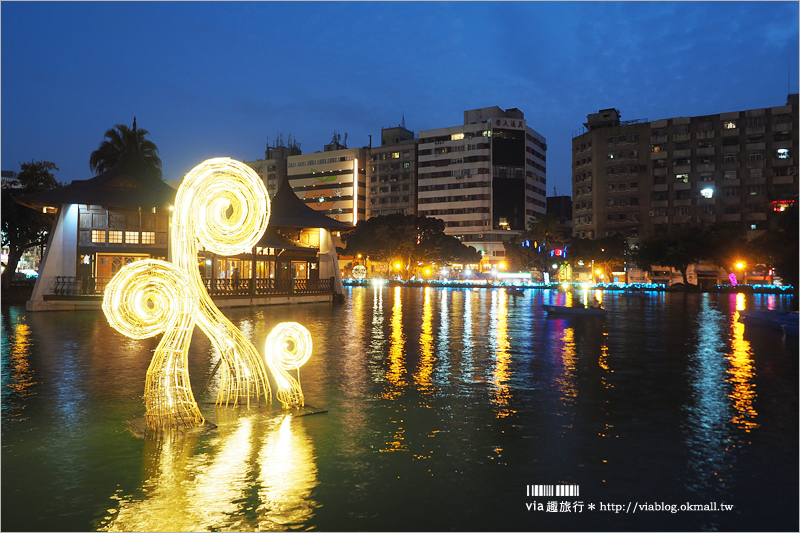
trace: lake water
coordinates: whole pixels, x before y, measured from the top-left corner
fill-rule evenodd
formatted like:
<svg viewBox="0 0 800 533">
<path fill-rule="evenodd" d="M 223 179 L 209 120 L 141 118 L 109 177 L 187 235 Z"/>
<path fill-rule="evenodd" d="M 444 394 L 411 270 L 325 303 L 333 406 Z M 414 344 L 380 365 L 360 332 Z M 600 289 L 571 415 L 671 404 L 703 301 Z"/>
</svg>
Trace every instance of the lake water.
<svg viewBox="0 0 800 533">
<path fill-rule="evenodd" d="M 218 428 L 157 439 L 141 439 L 128 430 L 127 422 L 142 418 L 145 373 L 158 339 L 133 340 L 113 331 L 100 311 L 26 313 L 23 306 L 2 307 L 2 530 L 50 531 L 91 530 L 165 531 L 314 529 L 326 531 L 719 530 L 798 531 L 798 342 L 773 332 L 738 323 L 738 309 L 788 309 L 788 297 L 776 295 L 654 293 L 642 298 L 600 292 L 608 317 L 548 318 L 540 303 L 567 303 L 571 295 L 549 290 L 526 289 L 524 297 L 509 296 L 503 289 L 380 288 L 348 287 L 345 303 L 233 309 L 224 312 L 260 350 L 273 325 L 286 320 L 302 323 L 312 334 L 315 353 L 299 374 L 307 404 L 326 413 L 298 417 L 273 406 L 224 408 L 214 406 L 215 380 L 199 400 L 204 416 Z M 190 374 L 196 396 L 202 389 L 218 359 L 208 339 L 196 328 L 190 353 Z M 570 494 L 537 495 L 553 486 Z"/>
</svg>

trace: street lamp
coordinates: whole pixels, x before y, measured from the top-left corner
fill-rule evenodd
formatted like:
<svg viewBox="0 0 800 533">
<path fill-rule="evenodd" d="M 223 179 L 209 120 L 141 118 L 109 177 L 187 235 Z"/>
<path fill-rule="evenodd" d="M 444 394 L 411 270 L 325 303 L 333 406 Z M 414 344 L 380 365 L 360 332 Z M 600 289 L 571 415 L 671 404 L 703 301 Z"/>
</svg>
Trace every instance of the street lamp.
<svg viewBox="0 0 800 533">
<path fill-rule="evenodd" d="M 735 263 L 735 268 L 740 271 L 741 271 L 742 277 L 742 284 L 745 285 L 747 284 L 747 278 L 746 263 L 743 261 L 737 261 L 736 265 Z"/>
</svg>

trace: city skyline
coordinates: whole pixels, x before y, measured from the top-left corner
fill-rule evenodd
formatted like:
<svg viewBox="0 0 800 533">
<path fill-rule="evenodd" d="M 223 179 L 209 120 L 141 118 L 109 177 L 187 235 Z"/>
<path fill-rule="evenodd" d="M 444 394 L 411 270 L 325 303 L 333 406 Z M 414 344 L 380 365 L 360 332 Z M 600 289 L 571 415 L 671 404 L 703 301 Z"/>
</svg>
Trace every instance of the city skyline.
<svg viewBox="0 0 800 533">
<path fill-rule="evenodd" d="M 130 125 L 134 118 L 159 148 L 165 179 L 177 180 L 206 158 L 224 156 L 246 161 L 263 158 L 266 143 L 291 135 L 306 153 L 321 151 L 337 131 L 351 148 L 380 144 L 380 129 L 402 123 L 413 132 L 460 125 L 465 110 L 494 106 L 521 109 L 528 124 L 547 139 L 547 194 L 571 195 L 571 138 L 590 114 L 611 106 L 620 110 L 623 120 L 705 115 L 785 104 L 786 94 L 798 92 L 798 4 L 789 2 L 525 3 L 249 3 L 72 3 L 2 3 L 2 170 L 17 170 L 22 162 L 47 159 L 60 167 L 55 178 L 62 182 L 90 178 L 89 155 L 102 142 L 105 131 L 119 123 Z"/>
</svg>

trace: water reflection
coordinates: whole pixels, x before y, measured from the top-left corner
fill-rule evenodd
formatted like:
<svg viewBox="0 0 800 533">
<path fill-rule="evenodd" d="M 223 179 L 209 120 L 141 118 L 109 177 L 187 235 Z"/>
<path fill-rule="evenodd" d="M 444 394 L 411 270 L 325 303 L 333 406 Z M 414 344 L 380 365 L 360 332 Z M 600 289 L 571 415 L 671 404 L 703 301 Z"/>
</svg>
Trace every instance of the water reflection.
<svg viewBox="0 0 800 533">
<path fill-rule="evenodd" d="M 432 320 L 433 316 L 433 308 L 431 300 L 434 289 L 425 286 L 423 298 L 423 307 L 420 336 L 419 335 L 420 360 L 417 371 L 414 377 L 417 388 L 420 392 L 430 392 L 432 387 L 431 378 L 433 372 L 434 360 L 434 341 Z"/>
<path fill-rule="evenodd" d="M 492 291 L 490 317 L 490 332 L 492 336 L 492 340 L 495 362 L 490 381 L 491 386 L 490 399 L 495 409 L 497 418 L 505 418 L 514 413 L 509 407 L 509 401 L 511 397 L 509 382 L 511 373 L 509 369 L 510 353 L 510 344 L 508 336 L 508 294 L 504 291 Z"/>
<path fill-rule="evenodd" d="M 689 487 L 701 493 L 722 481 L 720 475 L 726 464 L 728 452 L 727 447 L 728 432 L 726 424 L 730 417 L 724 378 L 725 374 L 725 343 L 723 337 L 725 329 L 725 319 L 722 312 L 712 307 L 708 298 L 703 298 L 695 321 L 697 334 L 697 342 L 694 353 L 690 355 L 690 365 L 687 369 L 691 390 L 690 402 L 687 406 L 688 413 L 687 424 L 688 428 L 687 445 L 690 455 L 689 464 L 693 479 Z"/>
<path fill-rule="evenodd" d="M 737 430 L 747 433 L 758 427 L 754 405 L 756 397 L 754 381 L 755 372 L 750 350 L 750 343 L 743 339 L 745 325 L 738 321 L 739 311 L 746 309 L 744 294 L 730 295 L 730 308 L 733 314 L 727 314 L 713 307 L 709 295 L 704 296 L 696 319 L 697 335 L 697 344 L 691 359 L 692 365 L 689 370 L 689 378 L 692 389 L 691 403 L 687 407 L 689 414 L 687 423 L 690 430 L 687 441 L 690 453 L 690 467 L 695 476 L 692 486 L 694 490 L 703 491 L 715 486 L 728 487 L 733 450 L 743 440 L 741 435 L 736 435 Z"/>
<path fill-rule="evenodd" d="M 108 531 L 123 531 L 282 530 L 300 526 L 312 517 L 317 504 L 311 497 L 311 491 L 318 484 L 316 460 L 312 444 L 301 423 L 287 414 L 267 420 L 263 414 L 247 414 L 240 416 L 240 411 L 217 409 L 219 427 L 208 435 L 198 432 L 165 434 L 145 442 L 145 479 L 140 491 L 131 495 L 114 494 L 115 503 L 97 529 Z"/>
<path fill-rule="evenodd" d="M 4 341 L 2 347 L 2 391 L 4 416 L 3 417 L 3 426 L 9 420 L 27 420 L 22 416 L 28 396 L 36 393 L 32 390 L 36 382 L 34 378 L 34 371 L 30 364 L 31 348 L 31 329 L 25 320 L 25 316 L 9 312 L 5 309 L 2 315 L 3 324 L 2 325 Z"/>
<path fill-rule="evenodd" d="M 405 337 L 403 333 L 402 289 L 399 286 L 394 288 L 393 301 L 393 306 L 390 324 L 390 343 L 388 353 L 389 369 L 386 371 L 385 378 L 389 386 L 382 396 L 385 399 L 394 399 L 398 397 L 402 394 L 402 390 L 407 386 L 406 376 L 405 343 Z"/>
<path fill-rule="evenodd" d="M 751 356 L 750 343 L 744 339 L 744 333 L 745 325 L 739 321 L 739 311 L 744 310 L 745 306 L 744 294 L 738 293 L 736 297 L 736 311 L 732 317 L 732 325 L 731 350 L 727 356 L 729 364 L 728 372 L 728 380 L 732 385 L 732 389 L 729 394 L 734 410 L 734 415 L 731 421 L 739 428 L 748 433 L 759 425 L 755 421 L 757 414 L 753 404 L 756 398 L 755 386 L 753 382 L 755 371 Z"/>
</svg>

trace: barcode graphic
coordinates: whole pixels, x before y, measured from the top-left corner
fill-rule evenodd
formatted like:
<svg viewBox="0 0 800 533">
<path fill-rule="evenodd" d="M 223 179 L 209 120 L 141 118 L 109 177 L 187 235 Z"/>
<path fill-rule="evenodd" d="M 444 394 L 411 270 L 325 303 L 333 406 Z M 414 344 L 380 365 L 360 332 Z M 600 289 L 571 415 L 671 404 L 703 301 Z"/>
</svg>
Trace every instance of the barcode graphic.
<svg viewBox="0 0 800 533">
<path fill-rule="evenodd" d="M 570 485 L 561 484 L 557 485 L 527 485 L 527 496 L 556 496 L 560 497 L 579 496 L 579 485 Z"/>
</svg>

